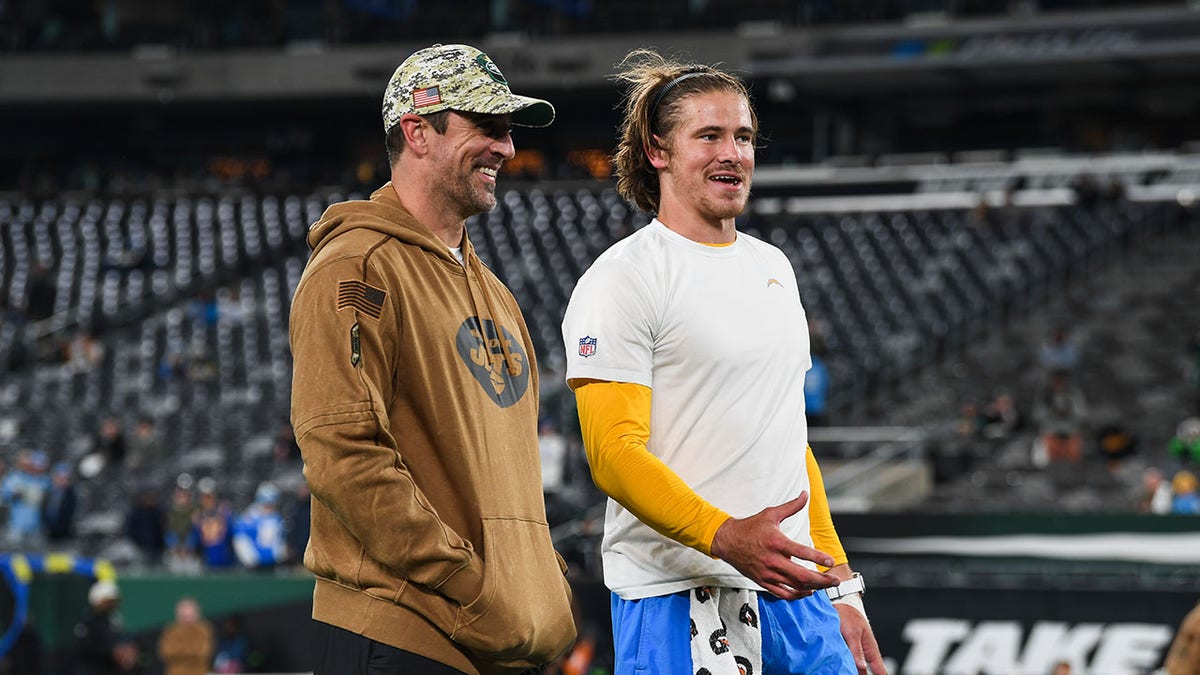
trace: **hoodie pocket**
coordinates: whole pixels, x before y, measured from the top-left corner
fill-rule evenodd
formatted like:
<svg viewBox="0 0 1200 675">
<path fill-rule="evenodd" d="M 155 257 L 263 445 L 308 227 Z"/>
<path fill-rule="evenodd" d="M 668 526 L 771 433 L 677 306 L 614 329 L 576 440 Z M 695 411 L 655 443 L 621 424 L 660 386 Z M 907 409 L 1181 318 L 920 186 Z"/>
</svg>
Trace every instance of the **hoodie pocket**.
<svg viewBox="0 0 1200 675">
<path fill-rule="evenodd" d="M 569 648 L 576 636 L 571 607 L 571 593 L 557 555 L 552 546 L 547 524 L 517 519 L 485 518 L 483 522 L 484 560 L 483 584 L 479 597 L 459 611 L 451 637 L 458 643 L 490 661 L 516 666 L 531 667 L 551 661 Z"/>
</svg>

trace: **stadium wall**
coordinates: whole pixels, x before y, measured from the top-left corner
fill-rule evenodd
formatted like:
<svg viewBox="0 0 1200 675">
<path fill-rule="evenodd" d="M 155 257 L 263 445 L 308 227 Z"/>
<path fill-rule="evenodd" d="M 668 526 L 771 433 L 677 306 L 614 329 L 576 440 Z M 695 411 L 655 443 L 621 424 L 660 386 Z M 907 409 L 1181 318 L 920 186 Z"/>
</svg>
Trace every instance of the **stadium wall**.
<svg viewBox="0 0 1200 675">
<path fill-rule="evenodd" d="M 868 577 L 867 605 L 875 631 L 893 674 L 914 675 L 941 673 L 1046 673 L 1058 660 L 1072 661 L 1080 673 L 1148 673 L 1160 666 L 1178 623 L 1200 598 L 1200 545 L 1193 518 L 1120 514 L 972 514 L 839 514 L 839 530 L 853 564 Z M 152 654 L 161 628 L 172 620 L 174 602 L 186 595 L 197 598 L 214 624 L 235 615 L 260 657 L 259 672 L 302 672 L 310 670 L 311 602 L 312 578 L 301 570 L 265 574 L 234 573 L 187 576 L 131 573 L 120 576 L 125 630 L 137 636 L 146 654 Z M 75 620 L 83 613 L 89 577 L 48 573 L 34 578 L 30 605 L 35 627 L 55 660 L 62 663 Z M 609 593 L 599 580 L 573 581 L 582 631 L 596 636 L 599 654 L 610 654 Z"/>
<path fill-rule="evenodd" d="M 1112 674 L 1149 672 L 1160 666 L 1177 625 L 1199 597 L 1195 590 L 1127 590 L 1061 589 L 1050 586 L 992 587 L 956 587 L 949 582 L 902 586 L 887 583 L 870 585 L 866 601 L 874 629 L 891 672 L 900 675 L 933 675 L 937 673 L 1048 673 L 1058 660 L 1073 661 L 1078 672 Z M 121 581 L 127 599 L 124 614 L 146 653 L 151 653 L 175 599 L 186 593 L 201 598 L 207 615 L 216 621 L 235 611 L 254 651 L 259 654 L 258 672 L 310 672 L 311 602 L 297 597 L 311 595 L 311 580 L 281 578 L 243 579 L 204 577 L 192 579 L 126 578 Z M 597 636 L 600 655 L 611 652 L 608 592 L 599 581 L 574 583 L 584 629 Z"/>
</svg>

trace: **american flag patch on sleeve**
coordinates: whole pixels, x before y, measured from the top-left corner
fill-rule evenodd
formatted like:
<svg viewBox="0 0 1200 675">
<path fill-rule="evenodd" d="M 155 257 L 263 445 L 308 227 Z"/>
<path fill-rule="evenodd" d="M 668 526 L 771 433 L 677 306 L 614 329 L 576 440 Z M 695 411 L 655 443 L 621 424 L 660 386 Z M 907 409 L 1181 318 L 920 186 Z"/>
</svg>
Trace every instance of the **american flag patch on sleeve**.
<svg viewBox="0 0 1200 675">
<path fill-rule="evenodd" d="M 369 285 L 359 280 L 345 280 L 338 283 L 337 310 L 352 309 L 371 318 L 378 320 L 381 315 L 387 292 Z"/>
</svg>

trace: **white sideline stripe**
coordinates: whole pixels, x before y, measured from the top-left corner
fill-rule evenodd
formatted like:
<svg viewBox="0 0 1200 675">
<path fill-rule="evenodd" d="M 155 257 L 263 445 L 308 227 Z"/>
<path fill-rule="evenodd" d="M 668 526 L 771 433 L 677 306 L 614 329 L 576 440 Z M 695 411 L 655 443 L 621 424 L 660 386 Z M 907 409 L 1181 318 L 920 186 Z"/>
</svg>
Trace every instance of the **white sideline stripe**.
<svg viewBox="0 0 1200 675">
<path fill-rule="evenodd" d="M 1042 535 L 1038 534 L 989 536 L 886 538 L 846 538 L 847 548 L 864 552 L 904 554 L 925 554 L 991 557 L 1032 557 L 1067 560 L 1124 561 L 1167 564 L 1200 564 L 1200 533 L 1114 533 L 1071 535 Z"/>
</svg>

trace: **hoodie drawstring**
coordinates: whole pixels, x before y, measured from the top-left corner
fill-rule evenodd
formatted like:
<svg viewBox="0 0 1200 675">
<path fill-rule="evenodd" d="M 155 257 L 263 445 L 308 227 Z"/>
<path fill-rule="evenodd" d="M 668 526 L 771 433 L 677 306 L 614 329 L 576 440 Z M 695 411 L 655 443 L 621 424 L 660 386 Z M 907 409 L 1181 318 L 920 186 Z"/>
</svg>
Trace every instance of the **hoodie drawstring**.
<svg viewBox="0 0 1200 675">
<path fill-rule="evenodd" d="M 510 377 L 517 377 L 519 370 L 515 364 L 501 325 L 497 319 L 490 295 L 482 282 L 484 276 L 482 266 L 478 258 L 464 233 L 464 241 L 463 252 L 475 276 L 477 285 L 482 296 L 488 317 L 491 321 L 497 335 L 508 373 Z M 468 274 L 468 283 L 469 291 L 476 313 L 476 318 L 481 330 L 486 348 L 487 348 L 487 337 L 483 319 L 480 315 L 478 303 L 475 293 L 471 289 L 472 285 Z"/>
</svg>

